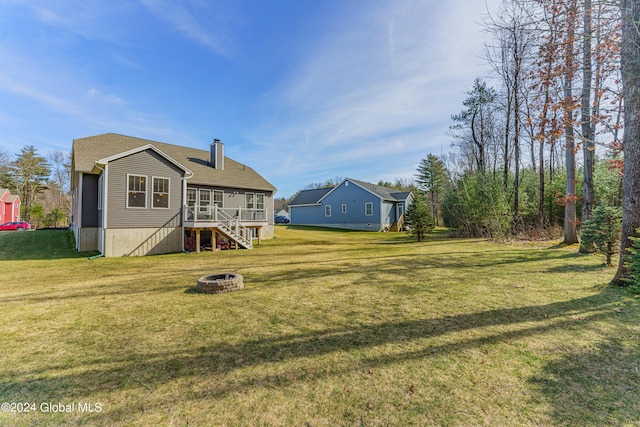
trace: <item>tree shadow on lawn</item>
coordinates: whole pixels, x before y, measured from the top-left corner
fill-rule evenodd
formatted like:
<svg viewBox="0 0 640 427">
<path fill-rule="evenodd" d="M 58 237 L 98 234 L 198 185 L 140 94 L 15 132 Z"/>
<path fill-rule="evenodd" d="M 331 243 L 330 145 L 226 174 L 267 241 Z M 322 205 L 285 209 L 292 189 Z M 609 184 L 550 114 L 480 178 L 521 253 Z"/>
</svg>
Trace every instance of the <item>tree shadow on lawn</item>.
<svg viewBox="0 0 640 427">
<path fill-rule="evenodd" d="M 117 355 L 86 361 L 69 374 L 69 366 L 47 366 L 35 371 L 6 372 L 0 384 L 0 394 L 8 401 L 85 401 L 95 395 L 131 389 L 150 393 L 173 380 L 204 377 L 211 378 L 196 391 L 191 391 L 185 396 L 161 397 L 152 401 L 160 407 L 171 407 L 177 398 L 185 400 L 216 399 L 258 388 L 279 388 L 310 378 L 316 379 L 382 367 L 397 363 L 419 360 L 427 361 L 431 358 L 527 338 L 562 330 L 588 330 L 593 322 L 601 322 L 616 316 L 614 305 L 620 295 L 606 291 L 601 294 L 562 302 L 432 318 L 334 328 L 255 339 L 248 339 L 236 344 L 228 344 L 193 346 L 178 352 L 160 352 L 136 353 L 124 351 Z M 618 360 L 600 358 L 596 352 L 579 355 L 567 355 L 545 369 L 547 376 L 533 379 L 552 406 L 559 402 L 556 420 L 579 419 L 582 407 L 567 405 L 565 380 L 577 377 L 586 364 L 593 366 L 599 364 L 602 373 L 617 369 Z M 345 352 L 359 357 L 348 362 L 311 367 L 298 361 L 282 370 L 273 370 L 275 364 L 307 358 L 321 358 L 338 352 Z M 140 403 L 139 408 L 127 407 L 106 408 L 97 416 L 124 422 L 153 409 Z M 481 328 L 490 329 L 459 340 L 440 340 L 404 347 L 408 342 L 435 338 Z M 604 424 L 615 424 L 638 421 L 628 414 L 614 412 L 597 414 Z M 396 345 L 397 350 L 358 356 L 375 347 L 389 344 Z M 225 374 L 250 369 L 238 378 L 225 382 Z M 561 360 L 571 361 L 574 370 L 566 370 Z M 625 357 L 628 362 L 638 356 L 637 352 Z M 640 409 L 636 401 L 634 408 Z M 595 400 L 600 394 L 594 393 Z"/>
<path fill-rule="evenodd" d="M 596 271 L 601 270 L 600 266 L 571 265 L 556 267 L 546 267 L 548 261 L 570 262 L 575 259 L 581 259 L 579 254 L 542 250 L 526 254 L 519 252 L 510 253 L 502 251 L 464 252 L 443 252 L 435 254 L 420 254 L 422 253 L 379 255 L 373 254 L 363 255 L 360 250 L 350 254 L 351 250 L 345 249 L 332 258 L 319 260 L 299 259 L 292 261 L 277 262 L 261 265 L 276 269 L 267 273 L 254 272 L 246 273 L 245 284 L 273 285 L 288 284 L 297 280 L 309 280 L 349 273 L 359 272 L 365 275 L 375 276 L 390 273 L 397 275 L 398 281 L 403 281 L 406 276 L 414 276 L 419 269 L 427 269 L 433 268 L 454 270 L 459 269 L 488 268 L 529 263 L 541 263 L 540 268 L 533 272 L 551 272 L 556 269 L 558 273 Z M 250 270 L 252 266 L 241 266 L 236 269 L 244 275 L 246 270 Z M 513 274 L 512 270 L 504 270 L 504 274 Z"/>
<path fill-rule="evenodd" d="M 578 353 L 569 353 L 543 366 L 539 375 L 528 380 L 553 406 L 552 416 L 556 421 L 556 425 L 576 426 L 637 425 L 640 419 L 640 375 L 638 371 L 640 356 L 640 347 L 636 341 L 635 345 L 623 346 L 617 336 L 599 344 L 595 349 Z"/>
<path fill-rule="evenodd" d="M 342 246 L 329 251 L 322 249 L 301 252 L 299 257 L 292 261 L 284 261 L 277 258 L 271 263 L 261 263 L 261 265 L 268 266 L 300 265 L 305 264 L 356 261 L 360 260 L 364 261 L 373 259 L 384 260 L 411 258 L 419 259 L 426 264 L 432 261 L 440 262 L 451 262 L 456 265 L 463 263 L 470 267 L 479 266 L 486 266 L 566 259 L 567 260 L 582 259 L 583 255 L 572 252 L 543 249 L 501 249 L 446 251 L 420 252 L 410 253 L 392 253 L 380 255 L 375 252 L 375 247 L 371 247 L 367 250 L 360 248 L 351 248 Z M 319 258 L 316 262 L 312 256 L 332 254 L 333 256 Z"/>
<path fill-rule="evenodd" d="M 615 273 L 615 269 L 606 265 L 605 262 L 601 264 L 581 265 L 576 265 L 574 264 L 557 266 L 548 268 L 546 272 L 554 274 L 555 273 L 581 273 L 590 272 L 601 271 L 608 268 L 611 269 L 611 278 Z"/>
</svg>

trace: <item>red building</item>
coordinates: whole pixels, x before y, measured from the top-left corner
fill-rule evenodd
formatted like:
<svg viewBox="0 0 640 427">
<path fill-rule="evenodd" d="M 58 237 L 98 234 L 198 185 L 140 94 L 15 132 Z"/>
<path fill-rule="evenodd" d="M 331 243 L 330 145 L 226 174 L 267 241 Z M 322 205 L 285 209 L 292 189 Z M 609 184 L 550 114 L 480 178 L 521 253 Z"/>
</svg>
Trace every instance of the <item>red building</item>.
<svg viewBox="0 0 640 427">
<path fill-rule="evenodd" d="M 20 220 L 20 205 L 21 205 L 19 197 L 16 195 L 11 195 L 8 189 L 0 188 L 0 224 L 8 222 L 16 222 Z"/>
</svg>

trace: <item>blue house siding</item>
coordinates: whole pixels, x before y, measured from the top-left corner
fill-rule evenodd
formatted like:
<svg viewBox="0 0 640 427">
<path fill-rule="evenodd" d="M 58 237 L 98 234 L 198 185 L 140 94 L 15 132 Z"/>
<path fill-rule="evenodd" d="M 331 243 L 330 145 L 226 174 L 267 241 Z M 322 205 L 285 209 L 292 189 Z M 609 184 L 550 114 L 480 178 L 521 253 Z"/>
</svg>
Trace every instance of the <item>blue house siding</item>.
<svg viewBox="0 0 640 427">
<path fill-rule="evenodd" d="M 342 183 L 326 196 L 321 202 L 323 206 L 332 205 L 331 217 L 324 217 L 325 225 L 330 227 L 351 229 L 355 230 L 376 231 L 381 230 L 381 201 L 379 197 L 351 182 L 347 180 Z M 372 215 L 366 215 L 365 209 L 367 203 L 371 203 L 372 209 Z M 343 204 L 346 208 L 346 212 L 343 212 Z"/>
<path fill-rule="evenodd" d="M 410 202 L 411 198 L 410 193 L 400 193 L 391 189 L 360 181 L 347 179 L 332 189 L 304 190 L 290 203 L 291 224 L 316 226 L 368 231 L 374 231 L 389 230 L 397 220 L 397 206 L 401 204 L 406 211 L 406 202 Z M 330 215 L 327 215 L 328 207 L 330 205 Z"/>
<path fill-rule="evenodd" d="M 290 206 L 290 218 L 291 224 L 302 225 L 320 225 L 324 220 L 324 208 L 321 206 L 298 206 L 300 207 Z"/>
</svg>

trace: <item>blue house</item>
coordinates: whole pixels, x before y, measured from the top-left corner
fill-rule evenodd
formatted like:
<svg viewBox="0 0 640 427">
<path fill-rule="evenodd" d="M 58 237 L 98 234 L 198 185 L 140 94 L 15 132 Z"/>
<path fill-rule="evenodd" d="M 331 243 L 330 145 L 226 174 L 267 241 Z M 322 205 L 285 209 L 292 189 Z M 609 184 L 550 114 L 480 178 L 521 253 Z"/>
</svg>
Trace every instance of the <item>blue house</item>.
<svg viewBox="0 0 640 427">
<path fill-rule="evenodd" d="M 289 203 L 291 224 L 337 228 L 366 231 L 401 231 L 404 227 L 404 214 L 408 205 L 412 202 L 413 197 L 411 192 L 399 192 L 393 189 L 353 179 L 345 179 L 335 187 L 309 190 L 304 190 Z"/>
</svg>

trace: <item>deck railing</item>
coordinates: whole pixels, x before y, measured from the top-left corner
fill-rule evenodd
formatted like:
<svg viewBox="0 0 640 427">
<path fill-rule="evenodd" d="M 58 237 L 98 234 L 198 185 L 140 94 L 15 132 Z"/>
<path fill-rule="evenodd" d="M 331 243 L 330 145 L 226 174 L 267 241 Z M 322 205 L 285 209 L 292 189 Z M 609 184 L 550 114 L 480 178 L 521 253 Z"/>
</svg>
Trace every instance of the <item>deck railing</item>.
<svg viewBox="0 0 640 427">
<path fill-rule="evenodd" d="M 185 221 L 190 222 L 203 222 L 218 221 L 218 216 L 223 215 L 226 217 L 236 218 L 241 221 L 266 221 L 266 211 L 264 210 L 237 208 L 220 208 L 216 206 L 185 206 Z"/>
<path fill-rule="evenodd" d="M 213 206 L 207 206 L 206 208 L 194 206 L 184 206 L 184 214 L 185 222 L 202 223 L 214 223 L 217 228 L 226 235 L 242 245 L 243 247 L 252 248 L 252 230 L 241 224 L 241 215 L 239 211 L 235 210 L 236 214 L 234 217 L 224 209 Z"/>
</svg>

